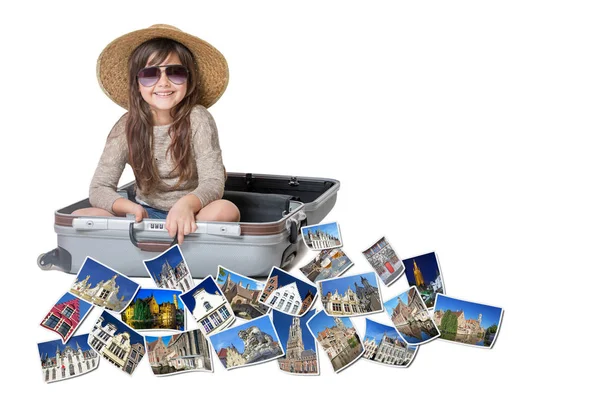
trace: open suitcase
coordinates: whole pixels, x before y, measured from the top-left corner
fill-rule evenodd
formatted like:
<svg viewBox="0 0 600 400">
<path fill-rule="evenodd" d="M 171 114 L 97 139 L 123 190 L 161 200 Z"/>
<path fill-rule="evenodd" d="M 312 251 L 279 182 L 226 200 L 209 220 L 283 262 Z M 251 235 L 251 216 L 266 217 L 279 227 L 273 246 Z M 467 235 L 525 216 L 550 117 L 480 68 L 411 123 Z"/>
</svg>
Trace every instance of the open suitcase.
<svg viewBox="0 0 600 400">
<path fill-rule="evenodd" d="M 218 264 L 246 276 L 262 277 L 267 276 L 273 266 L 286 267 L 293 261 L 301 244 L 301 226 L 317 224 L 329 213 L 335 204 L 340 183 L 332 179 L 229 173 L 223 198 L 234 202 L 240 210 L 241 218 L 240 223 L 214 222 L 197 222 L 197 231 L 185 237 L 181 249 L 194 278 L 201 278 L 216 273 Z M 153 258 L 176 243 L 168 234 L 164 226 L 164 220 L 146 219 L 136 224 L 133 217 L 81 217 L 70 215 L 74 210 L 90 206 L 89 201 L 85 199 L 55 212 L 55 231 L 57 235 L 57 248 L 39 256 L 37 265 L 44 270 L 59 270 L 69 273 L 77 273 L 85 258 L 89 256 L 130 277 L 148 277 L 143 261 Z M 122 195 L 132 199 L 134 195 L 134 186 L 132 182 L 118 189 Z"/>
</svg>

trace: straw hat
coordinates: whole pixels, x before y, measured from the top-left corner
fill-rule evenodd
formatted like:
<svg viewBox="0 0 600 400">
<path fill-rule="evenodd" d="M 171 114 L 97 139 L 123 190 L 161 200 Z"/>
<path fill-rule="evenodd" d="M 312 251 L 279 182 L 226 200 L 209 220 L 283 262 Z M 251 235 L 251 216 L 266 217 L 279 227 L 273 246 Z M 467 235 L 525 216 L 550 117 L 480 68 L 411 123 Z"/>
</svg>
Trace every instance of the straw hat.
<svg viewBox="0 0 600 400">
<path fill-rule="evenodd" d="M 129 97 L 128 60 L 133 51 L 143 42 L 156 38 L 168 38 L 176 41 L 187 47 L 193 54 L 199 77 L 198 86 L 201 94 L 199 103 L 207 108 L 214 104 L 221 96 L 227 87 L 229 75 L 227 63 L 223 55 L 215 48 L 208 43 L 199 38 L 183 32 L 175 27 L 164 24 L 156 24 L 148 28 L 131 32 L 116 39 L 104 48 L 97 61 L 97 78 L 102 89 L 108 97 L 123 108 L 128 109 Z"/>
</svg>

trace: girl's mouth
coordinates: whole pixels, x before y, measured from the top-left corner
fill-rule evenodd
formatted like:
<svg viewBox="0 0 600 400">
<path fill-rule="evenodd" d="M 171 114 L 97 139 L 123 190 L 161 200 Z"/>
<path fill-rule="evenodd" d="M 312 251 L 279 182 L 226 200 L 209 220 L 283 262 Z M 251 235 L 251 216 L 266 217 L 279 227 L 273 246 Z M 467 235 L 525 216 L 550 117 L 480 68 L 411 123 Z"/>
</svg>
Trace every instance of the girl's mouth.
<svg viewBox="0 0 600 400">
<path fill-rule="evenodd" d="M 174 93 L 175 92 L 162 92 L 164 93 L 155 92 L 154 94 L 160 97 L 167 97 Z"/>
</svg>

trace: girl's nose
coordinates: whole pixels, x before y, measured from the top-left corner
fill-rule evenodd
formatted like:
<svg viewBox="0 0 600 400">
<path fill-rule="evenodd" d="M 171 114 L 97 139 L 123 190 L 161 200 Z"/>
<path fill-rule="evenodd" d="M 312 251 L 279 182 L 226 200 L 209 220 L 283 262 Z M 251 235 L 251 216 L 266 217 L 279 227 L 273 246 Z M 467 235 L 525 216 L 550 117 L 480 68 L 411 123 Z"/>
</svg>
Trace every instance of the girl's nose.
<svg viewBox="0 0 600 400">
<path fill-rule="evenodd" d="M 161 74 L 159 80 L 157 84 L 159 86 L 166 86 L 170 84 L 169 80 L 166 73 L 165 69 L 161 69 Z"/>
</svg>

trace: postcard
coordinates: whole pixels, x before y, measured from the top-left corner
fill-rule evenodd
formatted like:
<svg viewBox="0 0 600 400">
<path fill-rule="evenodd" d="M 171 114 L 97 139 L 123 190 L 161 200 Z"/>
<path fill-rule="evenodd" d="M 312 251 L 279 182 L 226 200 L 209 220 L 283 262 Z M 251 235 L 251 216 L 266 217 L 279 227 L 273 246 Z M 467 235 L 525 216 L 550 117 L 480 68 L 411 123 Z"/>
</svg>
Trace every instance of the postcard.
<svg viewBox="0 0 600 400">
<path fill-rule="evenodd" d="M 178 243 L 161 254 L 154 258 L 148 260 L 144 260 L 144 265 L 151 277 L 159 288 L 163 288 L 179 290 L 184 293 L 188 291 L 195 286 L 191 273 Z"/>
<path fill-rule="evenodd" d="M 211 351 L 207 340 L 199 329 L 196 329 L 172 335 L 156 337 L 157 336 L 145 336 L 146 346 L 146 350 L 152 371 L 155 375 L 160 377 L 189 372 L 212 372 Z"/>
<path fill-rule="evenodd" d="M 185 308 L 179 296 L 182 292 L 178 290 L 156 288 L 152 289 L 141 288 L 134 297 L 132 301 L 128 306 L 121 314 L 121 320 L 134 329 L 139 331 L 148 330 L 172 330 L 181 331 L 185 330 Z"/>
<path fill-rule="evenodd" d="M 80 270 L 74 282 L 69 291 L 74 295 L 97 306 L 119 313 L 130 303 L 140 286 L 126 276 L 102 264 L 90 257 L 86 257 Z"/>
<path fill-rule="evenodd" d="M 411 345 L 422 345 L 438 337 L 440 334 L 416 288 L 412 285 L 408 290 L 389 300 L 384 303 L 385 309 L 391 319 L 394 326 L 398 332 L 407 343 Z"/>
<path fill-rule="evenodd" d="M 300 279 L 295 277 L 279 268 L 273 267 L 267 280 L 264 288 L 259 299 L 259 302 L 289 315 L 302 316 L 311 308 L 317 296 L 317 288 L 313 285 L 305 282 Z"/>
<path fill-rule="evenodd" d="M 405 272 L 405 267 L 400 259 L 385 237 L 382 237 L 373 245 L 363 252 L 366 258 L 385 285 L 389 286 L 399 278 Z"/>
<path fill-rule="evenodd" d="M 88 344 L 99 353 L 113 365 L 131 375 L 145 354 L 144 337 L 105 310 L 104 310 L 95 324 L 88 338 Z"/>
<path fill-rule="evenodd" d="M 194 288 L 179 296 L 187 308 L 192 314 L 199 327 L 207 337 L 232 325 L 235 320 L 235 316 L 227 300 L 214 280 L 213 276 L 209 276 L 204 279 Z"/>
<path fill-rule="evenodd" d="M 309 280 L 314 283 L 320 280 L 338 277 L 354 265 L 347 255 L 343 252 L 341 248 L 335 248 L 333 249 L 321 250 L 315 258 L 310 263 L 305 266 L 300 268 L 300 270 L 307 278 Z"/>
<path fill-rule="evenodd" d="M 96 369 L 99 363 L 99 354 L 88 345 L 88 334 L 72 336 L 65 344 L 59 339 L 46 342 L 38 343 L 38 348 L 43 376 L 44 382 L 51 383 L 83 375 Z"/>
<path fill-rule="evenodd" d="M 349 317 L 335 317 L 329 316 L 321 310 L 314 315 L 307 323 L 308 328 L 313 336 L 319 343 L 326 352 L 335 372 L 340 372 L 358 360 L 364 352 L 364 348 Z"/>
<path fill-rule="evenodd" d="M 266 284 L 236 273 L 222 266 L 218 266 L 217 279 L 217 284 L 230 305 L 236 317 L 249 320 L 259 317 L 268 313 L 271 309 L 259 302 L 260 295 Z"/>
<path fill-rule="evenodd" d="M 339 226 L 337 222 L 330 223 L 327 223 L 302 227 L 301 230 L 303 240 L 306 246 L 311 250 L 321 250 L 342 247 L 342 241 Z"/>
<path fill-rule="evenodd" d="M 437 293 L 445 294 L 444 284 L 436 253 L 432 252 L 415 257 L 406 259 L 402 261 L 407 268 L 405 273 L 409 286 L 415 286 L 419 292 L 425 304 L 428 308 L 432 308 L 434 304 Z"/>
<path fill-rule="evenodd" d="M 411 364 L 416 354 L 419 347 L 408 345 L 404 339 L 398 333 L 393 326 L 381 324 L 375 321 L 366 318 L 366 325 L 365 334 L 363 338 L 363 345 L 365 349 L 363 356 L 367 360 L 388 366 L 401 367 L 406 368 Z"/>
<path fill-rule="evenodd" d="M 69 293 L 65 293 L 56 303 L 39 324 L 43 327 L 57 333 L 61 336 L 64 345 L 75 332 L 80 324 L 91 310 L 93 305 Z"/>
<path fill-rule="evenodd" d="M 219 359 L 224 367 L 228 370 L 245 366 L 262 363 L 283 356 L 284 354 L 279 338 L 271 320 L 270 315 L 265 315 L 240 325 L 236 326 L 215 334 L 210 337 L 211 343 Z"/>
<path fill-rule="evenodd" d="M 358 275 L 347 276 L 319 281 L 318 286 L 323 309 L 327 315 L 334 316 L 357 316 L 375 313 L 383 311 L 381 296 L 376 275 L 374 272 L 369 272 Z"/>
<path fill-rule="evenodd" d="M 438 294 L 435 301 L 433 317 L 435 323 L 441 333 L 440 338 L 446 340 L 475 347 L 492 348 L 498 335 L 503 315 L 503 310 L 502 308 L 461 300 L 441 294 Z"/>
<path fill-rule="evenodd" d="M 308 329 L 307 322 L 317 311 L 311 310 L 302 317 L 292 316 L 277 311 L 273 311 L 272 318 L 275 329 L 281 342 L 285 356 L 278 359 L 279 369 L 285 372 L 296 375 L 319 375 L 319 363 L 315 340 Z"/>
</svg>

